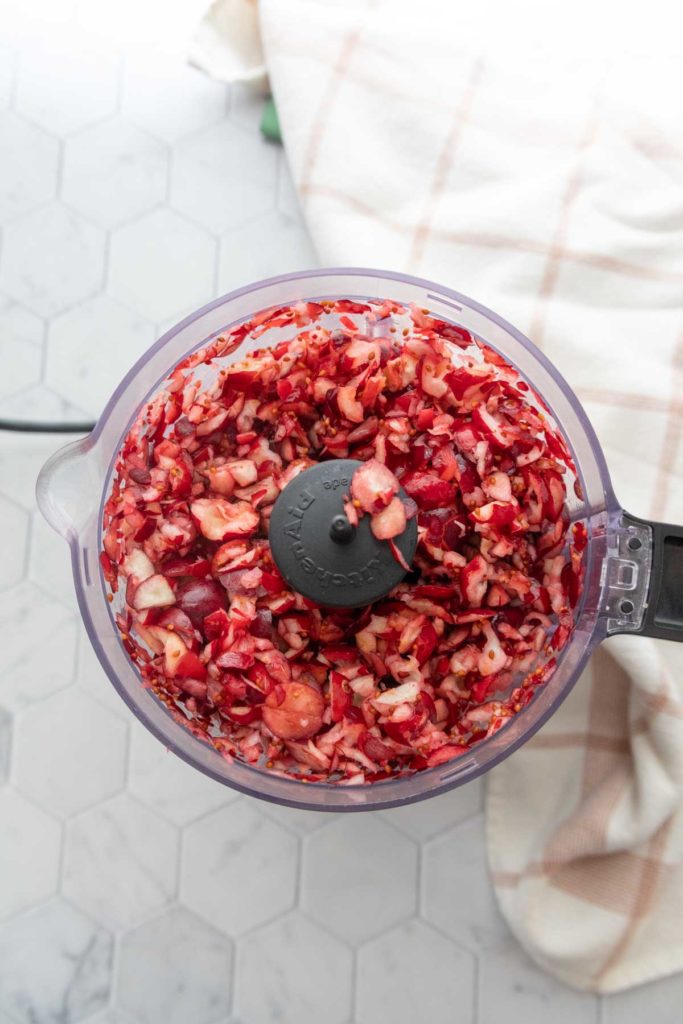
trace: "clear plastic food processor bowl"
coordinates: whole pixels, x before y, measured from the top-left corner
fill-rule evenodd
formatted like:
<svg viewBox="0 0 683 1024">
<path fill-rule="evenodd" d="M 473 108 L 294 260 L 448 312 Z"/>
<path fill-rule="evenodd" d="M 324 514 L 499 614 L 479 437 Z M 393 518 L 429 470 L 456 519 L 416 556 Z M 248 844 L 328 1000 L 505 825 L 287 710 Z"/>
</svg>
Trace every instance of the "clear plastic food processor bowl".
<svg viewBox="0 0 683 1024">
<path fill-rule="evenodd" d="M 58 451 L 42 469 L 37 486 L 38 503 L 46 519 L 69 543 L 77 600 L 91 643 L 113 686 L 137 717 L 169 749 L 214 780 L 261 798 L 298 807 L 335 811 L 368 810 L 404 804 L 435 795 L 472 780 L 501 761 L 534 734 L 569 693 L 594 647 L 611 632 L 636 632 L 672 639 L 683 639 L 683 529 L 640 521 L 622 511 L 613 493 L 605 460 L 590 422 L 575 395 L 551 363 L 513 327 L 471 299 L 425 280 L 375 270 L 336 268 L 287 275 L 259 282 L 217 299 L 170 330 L 137 362 L 114 392 L 91 435 Z M 223 758 L 218 752 L 178 724 L 152 693 L 142 687 L 138 673 L 123 647 L 106 594 L 98 557 L 102 547 L 103 507 L 110 489 L 116 456 L 141 406 L 160 390 L 173 367 L 188 354 L 263 309 L 304 300 L 343 299 L 389 298 L 429 309 L 434 315 L 466 328 L 504 356 L 543 399 L 572 449 L 583 498 L 569 495 L 571 519 L 584 521 L 588 532 L 585 581 L 573 637 L 562 652 L 554 674 L 529 705 L 499 731 L 456 760 L 409 776 L 362 786 L 307 784 Z M 226 361 L 241 360 L 249 349 L 265 344 L 248 339 Z"/>
</svg>

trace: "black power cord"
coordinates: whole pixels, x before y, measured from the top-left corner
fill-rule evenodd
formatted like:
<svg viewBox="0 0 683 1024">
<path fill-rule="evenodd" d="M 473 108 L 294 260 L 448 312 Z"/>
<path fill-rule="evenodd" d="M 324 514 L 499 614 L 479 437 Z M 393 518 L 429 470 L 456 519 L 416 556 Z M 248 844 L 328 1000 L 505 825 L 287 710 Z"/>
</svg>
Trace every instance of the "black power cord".
<svg viewBox="0 0 683 1024">
<path fill-rule="evenodd" d="M 41 422 L 26 420 L 0 419 L 0 431 L 6 431 L 32 433 L 69 433 L 88 434 L 95 428 L 95 421 L 73 422 L 66 421 L 62 422 Z"/>
</svg>

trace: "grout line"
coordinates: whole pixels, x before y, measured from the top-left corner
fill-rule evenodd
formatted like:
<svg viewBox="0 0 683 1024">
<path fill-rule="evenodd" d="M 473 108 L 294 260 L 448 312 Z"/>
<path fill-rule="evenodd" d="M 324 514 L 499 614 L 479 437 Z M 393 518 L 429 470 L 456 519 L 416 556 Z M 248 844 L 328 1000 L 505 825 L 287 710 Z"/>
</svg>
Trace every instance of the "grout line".
<svg viewBox="0 0 683 1024">
<path fill-rule="evenodd" d="M 42 211 L 46 211 L 52 206 L 60 206 L 61 202 L 57 196 L 53 196 L 42 200 L 26 209 L 11 213 L 5 217 L 3 225 L 4 229 L 20 221 L 28 218 Z M 35 315 L 42 318 L 43 314 L 38 314 L 33 308 L 21 303 L 25 309 Z M 18 301 L 10 297 L 14 301 Z"/>
<path fill-rule="evenodd" d="M 241 960 L 241 954 L 242 944 L 237 942 L 237 940 L 231 937 L 230 940 L 232 953 L 231 960 L 231 967 L 229 977 L 229 1008 L 228 1012 L 231 1019 L 234 1016 L 235 1010 L 237 984 L 238 982 L 238 960 Z"/>
<path fill-rule="evenodd" d="M 59 896 L 63 898 L 64 894 L 63 884 L 65 875 L 66 859 L 67 831 L 69 821 L 67 820 L 60 822 L 60 839 L 58 856 L 57 861 L 57 884 L 56 891 Z"/>
<path fill-rule="evenodd" d="M 5 299 L 9 302 L 10 306 L 15 306 L 29 316 L 47 324 L 48 318 L 41 315 L 37 314 L 33 308 L 22 301 L 6 293 L 2 293 L 0 296 L 0 300 Z M 27 344 L 33 344 L 33 343 L 27 340 Z M 50 203 L 56 201 L 50 199 Z"/>
<path fill-rule="evenodd" d="M 473 967 L 472 1009 L 472 1018 L 473 1024 L 478 1024 L 480 1013 L 480 985 L 482 980 L 481 963 L 478 954 L 472 954 L 474 962 Z"/>
<path fill-rule="evenodd" d="M 14 761 L 15 743 L 15 737 L 14 733 L 15 725 L 15 712 L 10 710 L 3 706 L 4 720 L 0 727 L 5 733 L 7 737 L 6 748 L 6 755 L 4 763 L 5 773 L 0 782 L 1 787 L 11 782 L 12 770 Z"/>
<path fill-rule="evenodd" d="M 118 929 L 110 933 L 112 938 L 111 980 L 108 1006 L 116 1010 L 119 1008 L 120 984 L 121 971 L 120 969 L 122 936 Z"/>
<path fill-rule="evenodd" d="M 350 985 L 350 1005 L 351 1019 L 355 1021 L 358 1017 L 358 961 L 360 949 L 357 945 L 352 950 Z"/>
<path fill-rule="evenodd" d="M 70 410 L 71 418 L 84 419 L 92 419 L 91 414 L 78 405 L 65 398 L 62 394 L 58 392 L 50 385 L 46 384 L 44 387 L 46 391 L 61 401 Z"/>
<path fill-rule="evenodd" d="M 64 182 L 65 156 L 65 141 L 61 136 L 58 140 L 58 158 L 55 179 L 55 201 L 61 201 Z"/>
<path fill-rule="evenodd" d="M 417 850 L 415 886 L 415 895 L 414 914 L 417 919 L 421 911 L 422 901 L 422 880 L 424 872 L 423 851 L 423 847 L 422 843 L 417 843 Z"/>
<path fill-rule="evenodd" d="M 284 917 L 294 913 L 322 932 L 337 943 L 348 949 L 353 950 L 357 944 L 363 944 L 378 939 L 386 929 L 376 932 L 365 938 L 358 940 L 349 939 L 336 932 L 325 922 L 315 917 L 308 911 L 303 908 L 298 908 L 285 912 Z M 404 919 L 402 918 L 391 926 L 392 928 L 401 923 Z"/>
<path fill-rule="evenodd" d="M 291 906 L 286 909 L 270 916 L 245 928 L 241 929 L 236 935 L 227 932 L 219 925 L 213 924 L 207 917 L 197 910 L 193 911 L 208 924 L 210 924 L 223 935 L 227 935 L 236 944 L 240 944 L 259 932 L 259 931 L 268 929 L 277 924 L 278 922 L 299 914 L 302 912 Z"/>
<path fill-rule="evenodd" d="M 432 929 L 455 947 L 461 952 L 471 957 L 476 957 L 481 953 L 485 953 L 489 951 L 483 946 L 474 944 L 471 946 L 465 944 L 465 940 L 461 938 L 455 938 L 446 931 L 445 928 L 424 914 L 421 910 L 415 917 L 426 927 Z"/>
<path fill-rule="evenodd" d="M 26 538 L 24 546 L 23 559 L 23 568 L 22 579 L 28 579 L 30 571 L 31 557 L 33 549 L 35 536 L 35 517 L 38 513 L 38 509 L 34 509 L 28 513 L 27 521 Z M 9 500 L 13 504 L 13 500 L 5 497 L 5 500 Z"/>
<path fill-rule="evenodd" d="M 174 147 L 164 143 L 166 151 L 165 181 L 164 200 L 164 208 L 174 209 L 171 203 L 171 195 L 174 166 L 177 154 Z"/>
<path fill-rule="evenodd" d="M 294 894 L 294 909 L 300 909 L 301 905 L 301 896 L 303 884 L 303 869 L 304 865 L 303 846 L 303 837 L 297 837 L 297 847 L 296 851 L 297 861 Z"/>
<path fill-rule="evenodd" d="M 123 776 L 122 785 L 118 792 L 123 792 L 130 793 L 129 785 L 131 777 L 132 740 L 131 729 L 131 724 L 128 718 L 124 719 L 118 716 L 112 710 L 111 714 L 115 716 L 124 726 L 125 732 L 123 771 Z M 154 807 L 150 808 L 164 820 L 166 820 L 164 815 Z M 99 705 L 97 706 L 104 707 L 93 697 L 89 698 Z M 84 695 L 90 696 L 88 693 Z"/>
<path fill-rule="evenodd" d="M 59 595 L 48 589 L 39 582 L 29 576 L 23 581 L 29 584 L 41 593 L 47 599 L 52 603 L 57 605 L 70 615 L 71 619 L 77 619 L 78 609 L 74 594 L 74 602 L 71 604 L 67 604 L 64 599 L 63 595 Z M 63 624 L 61 621 L 58 626 Z"/>
<path fill-rule="evenodd" d="M 41 386 L 45 384 L 47 373 L 47 366 L 49 350 L 49 329 L 51 324 L 51 320 L 45 319 L 42 323 L 42 333 L 40 349 L 40 377 L 38 382 Z"/>
</svg>

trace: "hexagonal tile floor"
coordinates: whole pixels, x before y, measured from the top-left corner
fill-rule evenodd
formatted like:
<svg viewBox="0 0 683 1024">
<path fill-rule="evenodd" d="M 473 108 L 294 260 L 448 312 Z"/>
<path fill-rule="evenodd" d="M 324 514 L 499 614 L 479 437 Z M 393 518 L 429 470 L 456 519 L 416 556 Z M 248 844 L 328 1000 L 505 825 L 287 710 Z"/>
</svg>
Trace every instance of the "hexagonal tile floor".
<svg viewBox="0 0 683 1024">
<path fill-rule="evenodd" d="M 214 812 L 189 825 L 185 830 L 180 894 L 184 903 L 211 923 L 228 934 L 237 936 L 287 911 L 294 905 L 296 890 L 298 850 L 297 840 L 280 825 L 263 816 L 253 801 L 242 800 Z"/>
<path fill-rule="evenodd" d="M 480 783 L 419 805 L 375 814 L 329 816 L 258 803 L 196 774 L 135 723 L 96 661 L 77 615 L 66 546 L 36 513 L 32 489 L 39 466 L 60 444 L 59 438 L 0 434 L 0 933 L 0 1024 L 289 1024 L 414 1024 L 415 1020 L 463 1024 L 626 1023 L 654 1013 L 659 1024 L 679 1024 L 682 977 L 604 1001 L 563 988 L 530 963 L 511 938 L 497 913 L 486 871 Z M 97 415 L 121 377 L 157 335 L 190 308 L 253 278 L 316 264 L 283 151 L 264 142 L 257 131 L 262 102 L 241 85 L 230 90 L 187 66 L 175 46 L 207 1 L 121 0 L 115 10 L 103 0 L 4 0 L 0 37 L 0 360 L 0 416 L 66 419 Z"/>
</svg>

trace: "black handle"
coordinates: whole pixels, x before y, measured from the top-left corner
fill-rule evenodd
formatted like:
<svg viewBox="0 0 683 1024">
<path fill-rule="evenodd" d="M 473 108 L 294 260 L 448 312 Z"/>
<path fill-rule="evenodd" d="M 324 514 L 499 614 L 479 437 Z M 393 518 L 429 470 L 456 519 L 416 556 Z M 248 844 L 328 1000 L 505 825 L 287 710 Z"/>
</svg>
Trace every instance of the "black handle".
<svg viewBox="0 0 683 1024">
<path fill-rule="evenodd" d="M 624 511 L 623 518 L 626 525 L 630 523 L 648 527 L 651 531 L 652 556 L 651 571 L 647 597 L 641 626 L 635 632 L 642 635 L 668 640 L 683 641 L 683 526 L 644 521 Z M 631 546 L 638 541 L 634 538 L 628 542 Z"/>
</svg>

